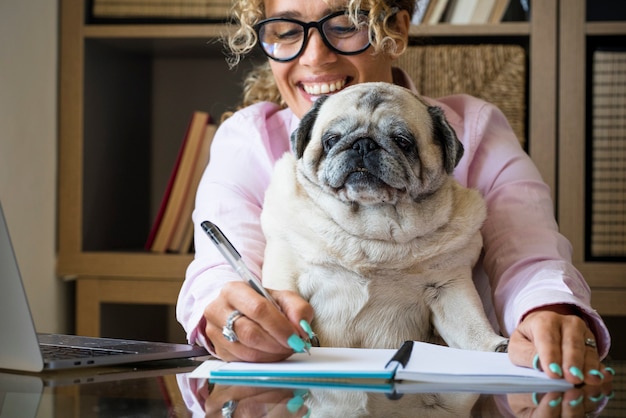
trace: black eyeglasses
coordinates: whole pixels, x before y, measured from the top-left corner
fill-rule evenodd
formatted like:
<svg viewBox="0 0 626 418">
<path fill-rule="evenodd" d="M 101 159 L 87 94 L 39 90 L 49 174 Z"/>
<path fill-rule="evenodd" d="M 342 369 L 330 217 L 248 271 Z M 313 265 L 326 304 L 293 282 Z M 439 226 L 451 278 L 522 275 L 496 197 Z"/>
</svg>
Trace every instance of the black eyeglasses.
<svg viewBox="0 0 626 418">
<path fill-rule="evenodd" d="M 363 52 L 370 46 L 368 16 L 368 12 L 364 11 L 359 12 L 356 24 L 345 11 L 339 11 L 328 15 L 317 21 L 305 23 L 294 19 L 284 18 L 269 18 L 258 23 L 254 27 L 259 39 L 259 43 L 265 55 L 278 62 L 288 62 L 298 57 L 306 47 L 310 30 L 315 27 L 319 32 L 323 41 L 330 50 L 343 55 L 354 55 Z"/>
</svg>

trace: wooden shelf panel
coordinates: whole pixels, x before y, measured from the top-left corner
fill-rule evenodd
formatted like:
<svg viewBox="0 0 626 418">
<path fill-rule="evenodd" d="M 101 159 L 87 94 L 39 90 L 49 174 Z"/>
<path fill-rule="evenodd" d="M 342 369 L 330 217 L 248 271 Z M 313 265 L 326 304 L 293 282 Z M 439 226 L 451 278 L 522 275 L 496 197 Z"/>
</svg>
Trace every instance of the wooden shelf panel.
<svg viewBox="0 0 626 418">
<path fill-rule="evenodd" d="M 224 24 L 145 24 L 140 25 L 134 24 L 109 25 L 97 24 L 88 24 L 83 27 L 83 37 L 88 38 L 200 38 L 219 38 L 229 33 L 229 26 Z M 449 24 L 427 25 L 413 25 L 410 30 L 410 36 L 508 36 L 528 36 L 530 32 L 530 24 L 526 22 L 511 22 L 510 23 L 479 25 L 453 25 Z"/>
<path fill-rule="evenodd" d="M 576 263 L 576 266 L 587 281 L 591 287 L 607 288 L 624 286 L 626 282 L 626 268 L 623 263 L 595 262 L 586 262 L 584 263 Z"/>
<path fill-rule="evenodd" d="M 162 279 L 179 278 L 182 282 L 186 269 L 194 257 L 189 254 L 164 254 L 117 252 L 83 252 L 73 256 L 69 254 L 60 254 L 58 262 L 58 275 L 72 280 L 75 276 L 97 276 L 116 277 Z"/>
<path fill-rule="evenodd" d="M 587 35 L 608 35 L 615 36 L 626 35 L 626 22 L 590 22 L 586 24 L 586 31 Z"/>
<path fill-rule="evenodd" d="M 218 38 L 228 33 L 228 26 L 223 24 L 122 24 L 118 25 L 88 24 L 83 27 L 83 36 L 86 38 L 189 38 Z"/>
<path fill-rule="evenodd" d="M 620 287 L 612 288 L 596 288 L 592 287 L 592 305 L 601 316 L 626 316 L 626 304 L 623 302 L 626 297 L 626 290 L 621 284 Z"/>
<path fill-rule="evenodd" d="M 530 36 L 530 22 L 506 22 L 508 23 L 496 24 L 476 25 L 472 24 L 462 25 L 445 24 L 429 25 L 420 25 L 412 26 L 408 35 L 420 37 L 422 36 L 445 37 L 458 37 L 487 36 Z"/>
</svg>

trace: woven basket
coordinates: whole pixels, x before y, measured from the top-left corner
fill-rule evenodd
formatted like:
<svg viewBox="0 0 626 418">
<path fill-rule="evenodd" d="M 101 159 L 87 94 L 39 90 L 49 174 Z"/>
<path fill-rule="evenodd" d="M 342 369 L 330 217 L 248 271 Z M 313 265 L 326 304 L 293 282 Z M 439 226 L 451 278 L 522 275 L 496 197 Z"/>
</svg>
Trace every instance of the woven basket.
<svg viewBox="0 0 626 418">
<path fill-rule="evenodd" d="M 504 113 L 521 143 L 525 143 L 526 133 L 525 129 L 526 113 L 526 55 L 522 46 L 512 45 L 444 45 L 440 46 L 412 46 L 398 59 L 398 66 L 405 70 L 414 81 L 419 92 L 426 96 L 435 98 L 453 94 L 465 93 L 485 100 L 498 106 Z"/>
</svg>

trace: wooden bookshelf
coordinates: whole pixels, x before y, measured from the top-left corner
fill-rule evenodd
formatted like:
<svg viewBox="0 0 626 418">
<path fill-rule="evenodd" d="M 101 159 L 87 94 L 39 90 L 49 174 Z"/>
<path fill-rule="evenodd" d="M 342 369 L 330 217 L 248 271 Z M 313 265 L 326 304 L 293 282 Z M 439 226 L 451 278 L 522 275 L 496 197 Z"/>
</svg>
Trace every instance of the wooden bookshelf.
<svg viewBox="0 0 626 418">
<path fill-rule="evenodd" d="M 590 255 L 588 250 L 590 237 L 587 229 L 591 208 L 588 184 L 590 159 L 589 146 L 591 139 L 587 129 L 592 119 L 591 109 L 587 100 L 590 94 L 589 81 L 592 74 L 588 69 L 590 64 L 592 48 L 598 46 L 619 44 L 626 47 L 626 21 L 601 21 L 587 22 L 587 4 L 585 0 L 567 1 L 567 7 L 561 7 L 560 13 L 559 98 L 558 142 L 559 150 L 558 176 L 559 180 L 558 197 L 559 206 L 558 217 L 562 232 L 570 239 L 574 249 L 573 257 L 576 267 L 582 272 L 592 289 L 592 304 L 603 315 L 626 316 L 626 254 L 621 257 L 614 257 L 610 260 L 596 258 Z"/>
<path fill-rule="evenodd" d="M 129 303 L 174 303 L 191 255 L 152 254 L 142 250 L 190 115 L 195 110 L 206 110 L 215 118 L 238 102 L 240 95 L 240 83 L 247 69 L 263 57 L 256 53 L 235 70 L 229 70 L 218 40 L 229 28 L 222 24 L 88 24 L 87 0 L 60 0 L 61 31 L 59 149 L 58 276 L 77 280 L 77 333 L 98 335 L 99 303 L 123 300 Z M 426 25 L 413 27 L 409 35 L 435 43 L 512 43 L 522 45 L 528 52 L 528 117 L 526 142 L 528 151 L 557 197 L 557 48 L 558 0 L 533 1 L 532 21 L 477 25 Z M 155 298 L 145 298 L 138 289 L 150 287 Z M 165 298 L 159 286 L 170 296 Z"/>
</svg>

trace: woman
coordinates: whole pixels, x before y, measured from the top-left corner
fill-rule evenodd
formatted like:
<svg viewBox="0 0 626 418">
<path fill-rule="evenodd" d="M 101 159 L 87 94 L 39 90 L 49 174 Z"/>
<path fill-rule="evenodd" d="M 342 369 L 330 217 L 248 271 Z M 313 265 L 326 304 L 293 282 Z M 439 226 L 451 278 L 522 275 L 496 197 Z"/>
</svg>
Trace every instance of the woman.
<svg viewBox="0 0 626 418">
<path fill-rule="evenodd" d="M 308 324 L 315 314 L 308 303 L 291 292 L 271 292 L 282 308 L 282 313 L 240 280 L 198 226 L 204 220 L 212 220 L 226 233 L 253 272 L 260 277 L 264 244 L 259 218 L 274 162 L 289 149 L 289 136 L 317 97 L 366 81 L 384 81 L 415 89 L 405 73 L 393 67 L 393 61 L 406 49 L 415 0 L 240 0 L 235 2 L 235 14 L 241 24 L 229 41 L 235 63 L 255 46 L 257 37 L 269 62 L 248 80 L 245 103 L 256 103 L 239 110 L 224 122 L 214 138 L 211 161 L 199 186 L 194 214 L 196 255 L 188 269 L 178 302 L 178 316 L 192 342 L 202 343 L 223 360 L 272 361 L 283 359 L 304 348 Z M 589 288 L 570 262 L 570 244 L 558 232 L 548 189 L 499 110 L 485 102 L 466 96 L 452 96 L 428 102 L 442 107 L 465 147 L 465 155 L 453 174 L 461 184 L 480 190 L 487 202 L 489 215 L 482 230 L 485 244 L 484 257 L 475 269 L 474 280 L 495 328 L 510 338 L 509 355 L 516 364 L 544 369 L 548 375 L 575 383 L 597 384 L 610 379 L 613 371 L 599 362 L 608 352 L 610 340 L 605 324 L 589 304 Z M 222 333 L 227 321 L 232 333 L 229 340 Z"/>
</svg>

